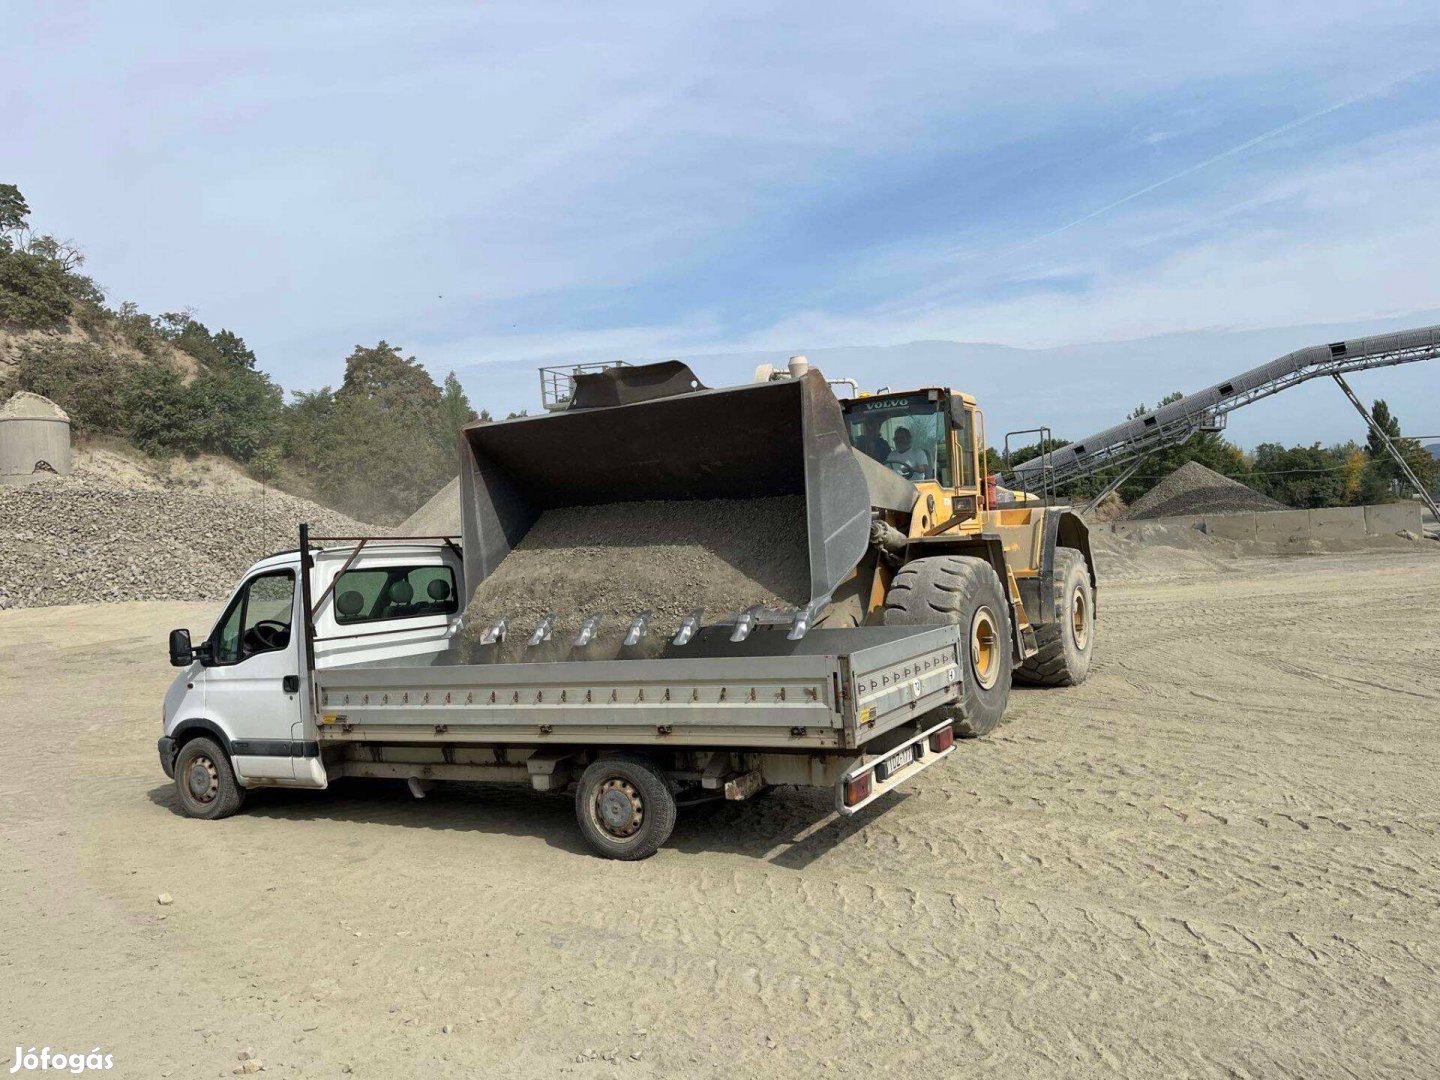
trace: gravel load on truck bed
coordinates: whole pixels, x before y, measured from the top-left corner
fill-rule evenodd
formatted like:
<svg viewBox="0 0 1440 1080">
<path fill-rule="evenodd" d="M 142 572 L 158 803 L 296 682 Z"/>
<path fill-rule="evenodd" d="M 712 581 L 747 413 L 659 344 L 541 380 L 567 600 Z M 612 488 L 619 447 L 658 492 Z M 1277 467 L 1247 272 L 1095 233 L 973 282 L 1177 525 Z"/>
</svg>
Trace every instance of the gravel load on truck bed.
<svg viewBox="0 0 1440 1080">
<path fill-rule="evenodd" d="M 17 489 L 0 489 L 0 608 L 145 600 L 224 600 L 247 567 L 261 556 L 296 547 L 298 523 L 307 521 L 317 535 L 375 535 L 381 531 L 303 499 L 270 490 L 262 495 L 124 489 L 58 479 Z"/>
<path fill-rule="evenodd" d="M 1136 520 L 1185 515 L 1284 510 L 1288 507 L 1192 460 L 1175 470 L 1130 506 L 1129 519 Z"/>
<path fill-rule="evenodd" d="M 486 627 L 504 615 L 509 621 L 511 638 L 527 636 L 550 611 L 557 615 L 556 637 L 572 636 L 588 615 L 599 612 L 608 634 L 620 633 L 637 613 L 649 608 L 655 633 L 670 636 L 693 608 L 704 608 L 707 624 L 757 604 L 787 609 L 805 605 L 810 597 L 805 500 L 799 496 L 743 500 L 643 501 L 557 509 L 545 512 L 489 578 L 479 584 L 466 611 L 466 639 L 473 644 Z"/>
</svg>

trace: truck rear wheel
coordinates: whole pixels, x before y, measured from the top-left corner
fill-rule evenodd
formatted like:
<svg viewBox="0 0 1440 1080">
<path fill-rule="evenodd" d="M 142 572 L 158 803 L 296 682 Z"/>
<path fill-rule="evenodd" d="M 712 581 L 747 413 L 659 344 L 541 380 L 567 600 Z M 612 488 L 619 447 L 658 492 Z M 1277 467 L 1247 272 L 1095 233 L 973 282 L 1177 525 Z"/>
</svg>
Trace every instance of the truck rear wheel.
<svg viewBox="0 0 1440 1080">
<path fill-rule="evenodd" d="M 676 803 L 668 779 L 652 761 L 639 755 L 619 754 L 594 761 L 583 773 L 576 792 L 577 821 L 587 842 L 600 854 L 613 859 L 632 861 L 648 858 L 660 848 L 672 833 L 676 818 Z"/>
<path fill-rule="evenodd" d="M 174 783 L 181 808 L 188 817 L 213 820 L 231 816 L 243 806 L 245 791 L 240 787 L 225 751 L 209 737 L 197 737 L 184 744 L 177 756 L 174 769 Z"/>
<path fill-rule="evenodd" d="M 1053 687 L 1077 685 L 1084 682 L 1088 674 L 1095 634 L 1094 592 L 1083 553 L 1072 548 L 1057 547 L 1054 552 L 1052 597 L 1054 620 L 1034 627 L 1039 650 L 1015 671 L 1016 680 L 1025 684 Z"/>
<path fill-rule="evenodd" d="M 961 737 L 980 737 L 994 730 L 1002 717 L 1008 700 L 1013 662 L 1008 605 L 999 577 L 988 562 L 971 556 L 939 556 L 912 560 L 897 572 L 885 599 L 883 618 L 885 625 L 954 624 L 970 627 L 964 641 L 967 663 L 963 683 L 964 717 L 958 709 L 950 708 L 955 734 Z"/>
</svg>

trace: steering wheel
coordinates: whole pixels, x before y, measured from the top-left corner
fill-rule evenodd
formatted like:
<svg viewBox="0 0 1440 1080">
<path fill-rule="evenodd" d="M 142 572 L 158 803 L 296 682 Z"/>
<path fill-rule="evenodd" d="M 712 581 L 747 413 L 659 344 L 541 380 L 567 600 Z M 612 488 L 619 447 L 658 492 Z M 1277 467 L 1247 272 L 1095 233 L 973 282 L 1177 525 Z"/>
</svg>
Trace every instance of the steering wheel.
<svg viewBox="0 0 1440 1080">
<path fill-rule="evenodd" d="M 257 643 L 256 651 L 265 650 L 272 650 L 282 648 L 288 641 L 290 629 L 289 625 L 280 621 L 267 619 L 258 621 L 247 633 L 247 637 L 252 636 Z"/>
<path fill-rule="evenodd" d="M 901 461 L 888 462 L 890 468 L 906 479 L 913 479 L 915 474 L 915 468 L 907 462 Z"/>
</svg>

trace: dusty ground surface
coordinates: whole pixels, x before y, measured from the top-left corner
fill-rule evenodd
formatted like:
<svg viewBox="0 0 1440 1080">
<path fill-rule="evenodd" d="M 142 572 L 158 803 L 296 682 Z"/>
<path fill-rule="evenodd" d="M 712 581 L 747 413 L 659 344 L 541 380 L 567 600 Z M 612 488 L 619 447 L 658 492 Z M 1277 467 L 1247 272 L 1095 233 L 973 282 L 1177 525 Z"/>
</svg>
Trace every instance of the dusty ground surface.
<svg viewBox="0 0 1440 1080">
<path fill-rule="evenodd" d="M 670 846 L 640 865 L 600 861 L 581 849 L 569 800 L 488 786 L 456 786 L 416 803 L 395 783 L 257 798 L 244 815 L 214 824 L 179 818 L 155 759 L 168 627 L 207 625 L 214 607 L 165 603 L 0 612 L 0 688 L 7 766 L 0 776 L 0 1013 L 6 1066 L 16 1044 L 113 1053 L 116 1077 L 228 1076 L 248 1047 L 272 1076 L 786 1076 L 841 1075 L 1053 1077 L 1429 1077 L 1440 1073 L 1440 628 L 1440 556 L 1418 552 L 1215 563 L 1196 557 L 1162 560 L 1101 592 L 1102 639 L 1089 683 L 1071 691 L 1016 691 L 1006 725 L 860 818 L 836 821 L 825 793 L 783 790 L 764 800 L 682 817 Z"/>
</svg>

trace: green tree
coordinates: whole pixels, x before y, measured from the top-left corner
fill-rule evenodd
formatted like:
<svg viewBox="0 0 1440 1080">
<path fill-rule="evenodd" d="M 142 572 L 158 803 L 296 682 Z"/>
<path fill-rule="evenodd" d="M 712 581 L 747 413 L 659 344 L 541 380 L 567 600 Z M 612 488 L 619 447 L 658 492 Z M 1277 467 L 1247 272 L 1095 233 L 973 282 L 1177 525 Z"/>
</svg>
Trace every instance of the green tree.
<svg viewBox="0 0 1440 1080">
<path fill-rule="evenodd" d="M 1416 439 L 1402 437 L 1400 423 L 1384 399 L 1376 399 L 1373 403 L 1371 413 L 1373 421 L 1389 436 L 1391 442 L 1424 488 L 1429 491 L 1435 486 L 1437 474 L 1437 461 Z M 1376 478 L 1385 481 L 1387 488 L 1403 486 L 1408 489 L 1409 481 L 1386 447 L 1384 442 L 1374 428 L 1368 428 L 1366 451 Z"/>
<path fill-rule="evenodd" d="M 224 328 L 214 334 L 188 310 L 179 313 L 171 312 L 164 314 L 154 321 L 155 328 L 162 337 L 207 367 L 231 370 L 254 370 L 257 358 L 240 336 Z"/>
<path fill-rule="evenodd" d="M 0 244 L 9 243 L 16 246 L 16 238 L 27 229 L 30 210 L 28 204 L 20 190 L 15 184 L 0 184 Z"/>
<path fill-rule="evenodd" d="M 282 390 L 262 373 L 243 368 L 238 370 L 202 370 L 184 390 L 190 399 L 196 424 L 195 441 L 202 448 L 227 455 L 244 462 L 277 439 L 281 415 L 284 407 Z"/>
<path fill-rule="evenodd" d="M 0 322 L 27 329 L 46 329 L 59 325 L 71 314 L 74 304 L 66 274 L 60 264 L 43 256 L 19 249 L 0 252 Z"/>
<path fill-rule="evenodd" d="M 409 515 L 455 474 L 455 430 L 445 414 L 443 395 L 424 368 L 412 357 L 404 357 L 398 348 L 382 341 L 373 347 L 357 346 L 347 360 L 345 380 L 330 400 L 330 416 L 322 419 L 329 431 L 323 436 L 326 452 L 324 460 L 316 462 L 321 492 L 356 516 L 379 522 L 395 522 Z M 323 402 L 316 398 L 306 404 L 317 407 Z"/>
<path fill-rule="evenodd" d="M 1346 501 L 1346 454 L 1337 449 L 1327 449 L 1318 444 L 1286 448 L 1278 444 L 1266 443 L 1256 447 L 1250 486 L 1279 501 L 1298 508 L 1318 508 L 1344 505 Z"/>
<path fill-rule="evenodd" d="M 1398 419 L 1394 417 L 1385 399 L 1375 399 L 1372 405 L 1371 416 L 1376 426 L 1382 430 L 1393 440 L 1400 439 L 1401 431 Z M 1371 460 L 1390 460 L 1384 441 L 1374 428 L 1367 426 L 1366 452 Z"/>
<path fill-rule="evenodd" d="M 121 375 L 119 401 L 123 416 L 123 432 L 140 449 L 152 455 L 166 455 L 176 452 L 191 454 L 201 449 L 203 442 L 203 424 L 196 399 L 188 393 L 181 374 L 169 363 L 150 360 L 139 364 L 127 365 Z"/>
<path fill-rule="evenodd" d="M 120 401 L 123 364 L 106 349 L 90 342 L 41 341 L 20 348 L 14 386 L 46 397 L 60 405 L 69 414 L 73 430 L 81 433 L 124 435 L 124 417 Z"/>
<path fill-rule="evenodd" d="M 461 427 L 476 420 L 477 416 L 471 405 L 465 392 L 453 370 L 445 378 L 442 391 L 441 406 L 442 421 L 451 433 L 458 432 Z"/>
</svg>

